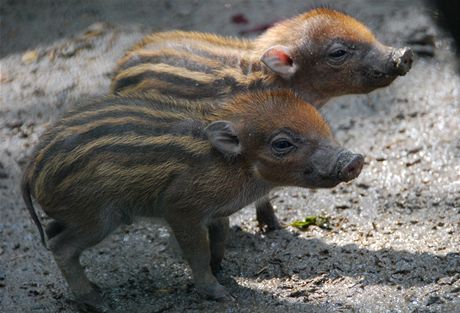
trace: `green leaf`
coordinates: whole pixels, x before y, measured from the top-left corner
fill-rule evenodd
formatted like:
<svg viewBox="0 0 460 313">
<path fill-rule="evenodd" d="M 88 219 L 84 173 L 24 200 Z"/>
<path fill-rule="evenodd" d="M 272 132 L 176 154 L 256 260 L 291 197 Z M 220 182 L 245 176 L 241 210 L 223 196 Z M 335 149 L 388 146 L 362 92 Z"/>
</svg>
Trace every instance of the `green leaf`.
<svg viewBox="0 0 460 313">
<path fill-rule="evenodd" d="M 309 226 L 317 226 L 323 229 L 331 230 L 329 229 L 331 229 L 329 221 L 329 217 L 321 216 L 307 216 L 304 221 L 298 220 L 295 221 L 290 224 L 290 226 L 298 228 L 300 230 L 304 231 L 308 230 Z"/>
</svg>

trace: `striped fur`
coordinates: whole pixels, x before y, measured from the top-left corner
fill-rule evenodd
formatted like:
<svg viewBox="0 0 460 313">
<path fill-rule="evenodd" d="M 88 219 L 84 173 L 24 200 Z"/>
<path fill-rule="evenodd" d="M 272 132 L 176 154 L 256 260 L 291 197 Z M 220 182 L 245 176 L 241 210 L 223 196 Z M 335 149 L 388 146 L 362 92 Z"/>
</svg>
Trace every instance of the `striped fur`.
<svg viewBox="0 0 460 313">
<path fill-rule="evenodd" d="M 125 95 L 131 93 L 147 92 L 164 96 L 172 96 L 178 99 L 192 100 L 211 111 L 238 93 L 270 89 L 288 88 L 317 108 L 321 108 L 330 98 L 347 94 L 367 93 L 390 84 L 399 74 L 395 74 L 390 61 L 395 48 L 387 47 L 380 43 L 366 26 L 347 14 L 327 8 L 317 8 L 276 24 L 254 40 L 238 39 L 206 33 L 175 31 L 155 33 L 145 37 L 119 60 L 117 69 L 112 81 L 111 92 Z M 267 199 L 262 204 L 256 205 L 259 224 L 263 227 L 267 225 L 269 229 L 276 229 L 281 227 L 272 210 L 261 208 L 272 208 Z M 334 47 L 340 47 L 350 52 L 346 61 L 339 66 L 330 57 Z"/>
<path fill-rule="evenodd" d="M 159 94 L 176 96 L 189 99 L 218 98 L 226 98 L 230 95 L 238 92 L 245 91 L 249 88 L 265 85 L 270 78 L 263 73 L 261 64 L 253 60 L 249 53 L 253 47 L 252 41 L 221 37 L 217 35 L 191 32 L 174 31 L 149 35 L 126 54 L 118 63 L 117 73 L 112 82 L 111 91 L 116 93 L 131 91 L 155 90 Z"/>
<path fill-rule="evenodd" d="M 223 257 L 230 215 L 267 194 L 273 187 L 284 186 L 315 187 L 331 187 L 344 180 L 339 176 L 347 163 L 337 161 L 343 151 L 334 141 L 328 126 L 317 110 L 293 95 L 289 90 L 243 93 L 210 112 L 194 105 L 194 101 L 178 100 L 149 93 L 109 97 L 92 103 L 68 114 L 45 134 L 23 176 L 22 189 L 26 206 L 39 229 L 44 245 L 45 235 L 32 203 L 34 197 L 52 220 L 46 228 L 49 246 L 60 269 L 79 302 L 98 308 L 103 301 L 92 283 L 88 280 L 78 259 L 83 250 L 100 242 L 121 224 L 131 224 L 136 216 L 162 217 L 168 223 L 192 269 L 196 288 L 205 296 L 220 299 L 227 296 L 225 288 L 218 283 L 212 272 L 219 267 Z M 283 151 L 285 143 L 292 144 Z"/>
<path fill-rule="evenodd" d="M 315 134 L 319 138 L 330 138 L 332 134 L 322 117 L 310 106 L 286 91 L 272 92 L 242 94 L 223 106 L 210 110 L 201 107 L 193 101 L 181 100 L 151 93 L 133 94 L 108 97 L 79 108 L 65 116 L 45 134 L 24 174 L 24 189 L 35 197 L 49 215 L 57 219 L 63 207 L 80 207 L 82 202 L 93 208 L 90 200 L 96 198 L 114 202 L 120 192 L 132 199 L 144 199 L 145 203 L 154 203 L 156 198 L 167 186 L 169 180 L 182 175 L 192 168 L 200 168 L 203 173 L 218 165 L 221 172 L 231 171 L 225 163 L 220 163 L 204 133 L 204 127 L 213 121 L 224 119 L 234 120 L 245 126 L 240 138 L 245 138 L 244 133 L 261 135 L 257 145 L 264 144 L 262 134 L 268 134 L 277 128 L 290 127 L 303 134 Z M 271 116 L 279 116 L 288 111 L 293 112 L 284 119 L 272 120 Z M 213 188 L 228 188 L 213 184 Z M 140 203 L 133 206 L 140 208 L 144 206 Z M 248 139 L 254 144 L 254 139 L 249 135 Z M 238 182 L 234 190 L 240 190 Z"/>
<path fill-rule="evenodd" d="M 354 49 L 365 51 L 382 46 L 367 27 L 347 14 L 327 8 L 318 8 L 276 24 L 254 40 L 238 39 L 206 33 L 175 31 L 156 33 L 146 36 L 120 59 L 111 87 L 112 93 L 136 92 L 148 90 L 159 94 L 197 100 L 213 98 L 219 104 L 232 95 L 244 91 L 272 88 L 291 88 L 305 100 L 319 107 L 332 97 L 352 93 L 365 93 L 390 83 L 395 77 L 374 83 L 361 78 L 370 74 L 373 69 L 365 70 L 361 68 L 370 68 L 376 64 L 387 62 L 387 54 L 379 59 L 368 60 L 360 56 L 341 71 L 345 75 L 337 75 L 339 69 L 327 67 L 325 55 L 332 40 L 345 43 Z M 297 68 L 295 77 L 287 79 L 274 72 L 261 61 L 267 49 L 280 45 L 287 48 Z M 357 76 L 346 74 L 356 72 Z"/>
<path fill-rule="evenodd" d="M 32 193 L 47 207 L 56 207 L 61 197 L 49 197 L 50 193 L 63 192 L 76 181 L 71 179 L 75 176 L 83 177 L 87 175 L 96 178 L 93 172 L 94 160 L 102 161 L 107 158 L 110 162 L 110 168 L 120 172 L 132 170 L 138 166 L 144 166 L 146 170 L 151 165 L 156 172 L 155 164 L 162 165 L 165 172 L 172 172 L 185 167 L 170 160 L 194 162 L 207 157 L 210 152 L 210 146 L 202 137 L 202 132 L 195 129 L 201 122 L 189 123 L 191 117 L 204 116 L 199 110 L 190 110 L 190 105 L 171 110 L 176 104 L 170 100 L 166 110 L 162 110 L 162 102 L 141 100 L 134 104 L 126 100 L 114 97 L 106 99 L 95 105 L 83 107 L 60 120 L 57 125 L 44 135 L 45 140 L 38 147 L 33 161 L 26 171 Z M 131 175 L 127 175 L 125 184 L 136 184 Z M 105 176 L 102 175 L 92 183 L 102 184 Z M 145 177 L 153 176 L 151 171 L 145 171 Z"/>
</svg>

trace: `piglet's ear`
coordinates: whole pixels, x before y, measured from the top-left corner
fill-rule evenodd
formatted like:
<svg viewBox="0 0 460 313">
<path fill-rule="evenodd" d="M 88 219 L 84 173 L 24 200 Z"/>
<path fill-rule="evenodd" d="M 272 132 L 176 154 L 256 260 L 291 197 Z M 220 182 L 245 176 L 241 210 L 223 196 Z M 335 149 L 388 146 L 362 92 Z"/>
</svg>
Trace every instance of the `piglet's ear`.
<svg viewBox="0 0 460 313">
<path fill-rule="evenodd" d="M 286 79 L 290 78 L 296 71 L 297 67 L 290 54 L 289 49 L 285 46 L 279 45 L 275 45 L 266 50 L 263 54 L 260 60 L 270 69 L 277 74 Z"/>
<path fill-rule="evenodd" d="M 235 128 L 231 122 L 223 120 L 219 120 L 211 123 L 206 127 L 205 131 L 209 140 L 213 147 L 223 154 L 228 157 L 232 157 L 236 156 L 241 153 L 242 148 Z"/>
</svg>

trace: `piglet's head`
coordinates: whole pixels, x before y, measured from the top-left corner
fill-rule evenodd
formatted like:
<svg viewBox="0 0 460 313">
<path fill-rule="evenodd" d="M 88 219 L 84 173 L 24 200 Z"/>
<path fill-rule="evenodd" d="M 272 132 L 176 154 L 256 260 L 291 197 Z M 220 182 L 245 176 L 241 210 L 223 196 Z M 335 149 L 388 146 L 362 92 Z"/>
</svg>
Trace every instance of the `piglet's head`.
<svg viewBox="0 0 460 313">
<path fill-rule="evenodd" d="M 256 49 L 261 61 L 265 65 L 267 70 L 285 81 L 306 99 L 311 101 L 325 99 L 346 94 L 361 93 L 367 93 L 375 89 L 389 85 L 396 77 L 404 75 L 411 69 L 413 54 L 410 48 L 397 48 L 386 46 L 379 42 L 367 27 L 352 17 L 341 12 L 325 8 L 319 8 L 280 23 L 271 28 L 256 41 Z"/>
<path fill-rule="evenodd" d="M 337 144 L 332 135 L 330 128 L 317 110 L 309 104 L 304 102 L 288 91 L 278 91 L 274 92 L 254 93 L 238 97 L 222 116 L 226 118 L 210 123 L 206 129 L 207 137 L 215 149 L 228 158 L 238 159 L 241 165 L 255 177 L 270 183 L 274 186 L 294 186 L 314 188 L 323 188 L 332 187 L 341 182 L 352 180 L 360 174 L 364 161 L 361 155 L 350 152 Z"/>
</svg>

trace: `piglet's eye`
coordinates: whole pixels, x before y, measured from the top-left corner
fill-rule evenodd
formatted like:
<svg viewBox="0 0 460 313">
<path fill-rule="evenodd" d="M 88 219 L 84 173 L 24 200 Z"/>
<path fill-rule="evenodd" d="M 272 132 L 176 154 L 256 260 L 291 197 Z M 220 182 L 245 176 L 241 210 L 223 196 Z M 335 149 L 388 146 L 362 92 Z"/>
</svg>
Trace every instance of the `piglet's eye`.
<svg viewBox="0 0 460 313">
<path fill-rule="evenodd" d="M 335 51 L 334 51 L 329 54 L 330 57 L 335 58 L 340 58 L 347 54 L 347 51 L 342 49 L 340 49 Z"/>
<path fill-rule="evenodd" d="M 278 139 L 272 143 L 272 147 L 275 152 L 278 153 L 284 154 L 290 152 L 295 146 L 289 141 L 285 139 Z"/>
</svg>

